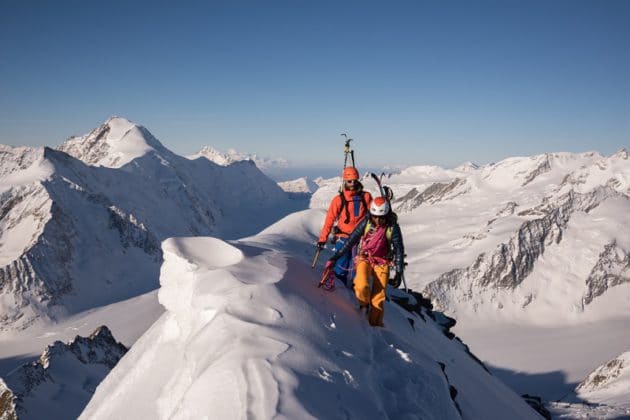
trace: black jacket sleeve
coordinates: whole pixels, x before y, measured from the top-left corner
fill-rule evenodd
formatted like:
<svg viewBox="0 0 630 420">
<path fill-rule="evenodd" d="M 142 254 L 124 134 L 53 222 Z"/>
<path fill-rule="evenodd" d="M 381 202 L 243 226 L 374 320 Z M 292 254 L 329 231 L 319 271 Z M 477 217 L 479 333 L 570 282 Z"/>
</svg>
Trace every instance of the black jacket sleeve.
<svg viewBox="0 0 630 420">
<path fill-rule="evenodd" d="M 391 242 L 392 240 L 394 265 L 397 273 L 403 273 L 404 269 L 404 247 L 402 235 L 401 230 L 397 222 L 393 226 L 392 237 Z"/>
<path fill-rule="evenodd" d="M 348 238 L 344 244 L 342 248 L 335 253 L 332 258 L 336 260 L 351 250 L 355 245 L 359 243 L 365 229 L 368 219 L 367 215 L 355 228 Z"/>
</svg>

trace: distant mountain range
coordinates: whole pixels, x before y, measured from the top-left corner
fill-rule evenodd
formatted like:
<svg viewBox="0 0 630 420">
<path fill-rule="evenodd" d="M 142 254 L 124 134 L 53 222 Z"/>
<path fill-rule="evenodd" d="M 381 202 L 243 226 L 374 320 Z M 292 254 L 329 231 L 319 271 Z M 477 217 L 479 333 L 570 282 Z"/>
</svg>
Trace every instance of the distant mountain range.
<svg viewBox="0 0 630 420">
<path fill-rule="evenodd" d="M 60 319 L 69 314 L 125 299 L 155 289 L 162 257 L 159 243 L 165 238 L 181 235 L 213 235 L 223 237 L 239 237 L 254 233 L 296 208 L 295 202 L 250 161 L 239 161 L 223 166 L 204 158 L 192 160 L 176 155 L 163 146 L 146 128 L 120 117 L 114 117 L 84 136 L 70 138 L 56 149 L 0 146 L 0 308 L 0 329 L 26 328 L 39 318 Z"/>
</svg>

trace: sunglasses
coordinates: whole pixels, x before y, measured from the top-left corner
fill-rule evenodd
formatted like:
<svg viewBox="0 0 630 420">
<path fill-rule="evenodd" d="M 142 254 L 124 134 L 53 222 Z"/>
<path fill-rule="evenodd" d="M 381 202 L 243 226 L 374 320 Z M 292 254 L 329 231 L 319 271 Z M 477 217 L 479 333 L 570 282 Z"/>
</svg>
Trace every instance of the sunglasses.
<svg viewBox="0 0 630 420">
<path fill-rule="evenodd" d="M 358 180 L 346 180 L 345 183 L 348 184 L 352 185 L 353 184 L 358 183 Z"/>
<path fill-rule="evenodd" d="M 385 220 L 386 218 L 386 216 L 378 216 L 372 215 L 370 216 L 376 220 Z"/>
</svg>

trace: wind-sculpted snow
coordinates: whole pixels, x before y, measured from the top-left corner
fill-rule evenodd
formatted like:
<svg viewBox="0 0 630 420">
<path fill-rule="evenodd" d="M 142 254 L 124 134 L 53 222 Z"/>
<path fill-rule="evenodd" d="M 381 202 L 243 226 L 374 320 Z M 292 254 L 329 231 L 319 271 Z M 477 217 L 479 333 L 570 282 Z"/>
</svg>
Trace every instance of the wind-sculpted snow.
<svg viewBox="0 0 630 420">
<path fill-rule="evenodd" d="M 273 232 L 230 244 L 211 238 L 173 238 L 162 243 L 165 261 L 161 271 L 160 301 L 168 310 L 135 345 L 100 386 L 81 418 L 86 419 L 133 418 L 137 419 L 250 418 L 380 418 L 467 419 L 538 418 L 525 402 L 488 374 L 459 341 L 450 339 L 443 334 L 444 328 L 429 317 L 410 313 L 392 303 L 386 303 L 385 329 L 373 329 L 356 310 L 349 292 L 342 287 L 332 294 L 316 288 L 317 278 L 305 262 L 279 250 Z"/>
<path fill-rule="evenodd" d="M 12 409 L 20 420 L 76 418 L 86 405 L 98 384 L 117 363 L 127 351 L 126 347 L 116 341 L 107 327 L 101 326 L 89 337 L 77 337 L 69 343 L 56 342 L 45 350 L 38 360 L 23 365 L 10 372 L 5 378 L 5 392 L 9 392 L 12 400 L 11 406 L 0 403 L 0 419 L 4 419 Z M 0 379 L 0 394 L 2 394 L 2 383 Z"/>
</svg>

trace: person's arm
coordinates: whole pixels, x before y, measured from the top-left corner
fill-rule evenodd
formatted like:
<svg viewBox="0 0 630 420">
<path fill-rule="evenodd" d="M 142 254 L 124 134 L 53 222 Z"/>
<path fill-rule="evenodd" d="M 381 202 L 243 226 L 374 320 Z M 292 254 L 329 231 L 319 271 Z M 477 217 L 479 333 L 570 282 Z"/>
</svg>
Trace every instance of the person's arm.
<svg viewBox="0 0 630 420">
<path fill-rule="evenodd" d="M 336 219 L 338 218 L 341 207 L 341 201 L 339 196 L 337 194 L 331 201 L 319 238 L 318 243 L 325 243 L 332 228 Z"/>
<path fill-rule="evenodd" d="M 337 260 L 343 255 L 351 250 L 353 246 L 357 244 L 360 240 L 363 235 L 368 219 L 367 216 L 359 223 L 350 235 L 344 244 L 330 259 L 333 260 Z"/>
</svg>

